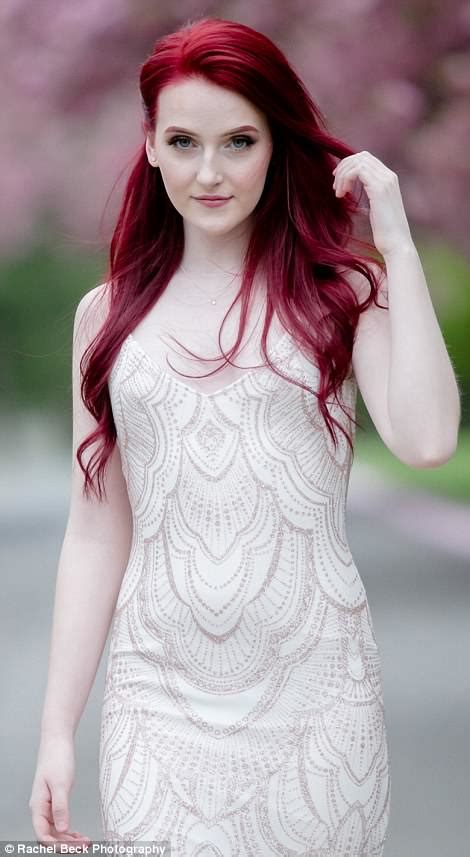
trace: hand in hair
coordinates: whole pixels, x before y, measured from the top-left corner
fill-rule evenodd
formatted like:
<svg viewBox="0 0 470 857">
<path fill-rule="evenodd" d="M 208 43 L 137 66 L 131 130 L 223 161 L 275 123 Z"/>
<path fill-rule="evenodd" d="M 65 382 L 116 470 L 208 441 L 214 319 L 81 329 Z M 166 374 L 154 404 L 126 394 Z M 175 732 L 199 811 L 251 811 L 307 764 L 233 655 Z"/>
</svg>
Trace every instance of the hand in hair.
<svg viewBox="0 0 470 857">
<path fill-rule="evenodd" d="M 399 186 L 398 176 L 367 150 L 342 158 L 333 171 L 335 177 L 333 185 L 336 196 L 340 197 L 351 192 L 357 180 L 362 184 L 369 201 L 369 217 L 375 246 L 384 257 L 413 243 L 411 234 Z"/>
</svg>

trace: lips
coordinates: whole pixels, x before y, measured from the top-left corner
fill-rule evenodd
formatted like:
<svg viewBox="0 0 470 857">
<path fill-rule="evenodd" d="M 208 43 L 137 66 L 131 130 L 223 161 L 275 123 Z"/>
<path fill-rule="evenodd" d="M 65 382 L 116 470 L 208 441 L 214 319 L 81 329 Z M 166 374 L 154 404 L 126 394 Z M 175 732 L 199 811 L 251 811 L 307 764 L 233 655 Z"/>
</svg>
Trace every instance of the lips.
<svg viewBox="0 0 470 857">
<path fill-rule="evenodd" d="M 196 197 L 196 199 L 213 201 L 222 200 L 226 200 L 232 197 L 214 196 L 198 196 L 200 197 Z"/>
</svg>

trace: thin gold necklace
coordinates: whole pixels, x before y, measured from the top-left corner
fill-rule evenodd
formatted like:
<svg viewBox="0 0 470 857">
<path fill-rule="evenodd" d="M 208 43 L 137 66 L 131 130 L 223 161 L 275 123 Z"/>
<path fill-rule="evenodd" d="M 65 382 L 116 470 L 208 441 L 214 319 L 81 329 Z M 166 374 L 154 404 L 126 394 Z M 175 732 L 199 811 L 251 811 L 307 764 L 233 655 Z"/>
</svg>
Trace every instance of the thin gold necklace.
<svg viewBox="0 0 470 857">
<path fill-rule="evenodd" d="M 216 305 L 217 301 L 220 297 L 240 274 L 240 271 L 234 274 L 232 279 L 217 296 L 217 298 L 210 297 L 209 301 L 212 305 Z M 186 270 L 183 265 L 180 264 L 180 270 L 185 274 L 187 278 L 192 284 L 200 293 L 204 294 L 207 300 L 207 293 L 198 286 Z"/>
</svg>

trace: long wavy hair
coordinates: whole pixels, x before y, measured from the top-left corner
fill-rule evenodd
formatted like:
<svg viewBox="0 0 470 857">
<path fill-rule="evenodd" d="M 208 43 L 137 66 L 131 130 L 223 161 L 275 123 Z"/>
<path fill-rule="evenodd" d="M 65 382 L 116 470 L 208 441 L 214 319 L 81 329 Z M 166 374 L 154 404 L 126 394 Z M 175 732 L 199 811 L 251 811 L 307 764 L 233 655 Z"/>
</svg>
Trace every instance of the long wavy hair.
<svg viewBox="0 0 470 857">
<path fill-rule="evenodd" d="M 254 210 L 254 223 L 243 262 L 241 287 L 230 309 L 241 298 L 240 326 L 234 347 L 223 357 L 230 363 L 243 337 L 253 278 L 261 265 L 267 286 L 266 316 L 261 339 L 262 355 L 273 370 L 280 374 L 266 353 L 266 340 L 272 316 L 275 312 L 306 355 L 318 366 L 320 378 L 317 391 L 294 379 L 289 379 L 317 397 L 319 407 L 336 450 L 335 424 L 344 433 L 354 455 L 351 437 L 329 411 L 326 402 L 332 395 L 344 410 L 337 394 L 350 370 L 354 337 L 359 316 L 378 296 L 380 285 L 375 271 L 385 267 L 372 244 L 353 235 L 358 202 L 350 196 L 334 196 L 332 171 L 338 161 L 356 151 L 329 133 L 324 117 L 282 51 L 266 35 L 239 22 L 204 16 L 159 39 L 140 70 L 140 90 L 144 116 L 141 127 L 145 135 L 154 133 L 159 94 L 166 85 L 195 75 L 242 95 L 266 115 L 274 144 L 262 194 Z M 82 400 L 99 425 L 78 447 L 76 455 L 84 476 L 85 496 L 92 491 L 101 499 L 106 494 L 103 477 L 106 464 L 117 438 L 107 381 L 112 365 L 125 338 L 156 303 L 181 263 L 184 246 L 183 219 L 168 198 L 159 170 L 149 165 L 144 140 L 133 161 L 110 246 L 109 261 L 104 281 L 108 303 L 106 320 L 80 359 Z M 362 303 L 343 273 L 352 268 L 369 280 L 370 294 Z M 84 451 L 95 442 L 100 443 L 85 467 L 82 460 Z"/>
</svg>

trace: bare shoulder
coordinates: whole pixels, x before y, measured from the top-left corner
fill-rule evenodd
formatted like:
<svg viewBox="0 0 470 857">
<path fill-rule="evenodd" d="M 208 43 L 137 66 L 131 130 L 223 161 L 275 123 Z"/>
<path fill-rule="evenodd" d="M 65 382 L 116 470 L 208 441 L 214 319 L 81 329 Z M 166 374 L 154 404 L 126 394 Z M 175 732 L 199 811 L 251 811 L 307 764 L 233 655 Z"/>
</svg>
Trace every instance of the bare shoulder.
<svg viewBox="0 0 470 857">
<path fill-rule="evenodd" d="M 100 284 L 84 294 L 77 305 L 74 322 L 72 356 L 73 427 L 73 442 L 74 456 L 80 442 L 89 434 L 97 428 L 97 423 L 92 415 L 85 406 L 81 396 L 81 389 L 83 377 L 81 361 L 85 352 L 98 333 L 105 320 L 107 312 L 107 291 L 106 284 Z"/>
<path fill-rule="evenodd" d="M 104 322 L 108 314 L 109 308 L 109 283 L 102 283 L 91 289 L 82 296 L 76 308 L 74 326 L 74 344 L 78 341 L 80 350 L 83 350 L 80 346 L 92 340 Z"/>
<path fill-rule="evenodd" d="M 97 421 L 84 402 L 81 389 L 83 377 L 81 363 L 84 352 L 98 333 L 106 318 L 108 310 L 108 284 L 100 284 L 83 295 L 76 307 L 72 359 L 72 476 L 70 505 L 67 531 L 75 538 L 82 540 L 106 541 L 120 547 L 124 559 L 128 553 L 132 516 L 123 472 L 119 446 L 115 444 L 109 456 L 103 478 L 106 495 L 105 501 L 99 503 L 94 496 L 87 500 L 83 494 L 84 476 L 77 459 L 78 448 L 98 427 Z M 90 449 L 85 454 L 85 460 L 89 459 Z"/>
</svg>

